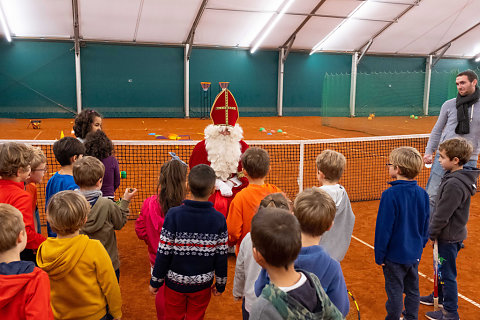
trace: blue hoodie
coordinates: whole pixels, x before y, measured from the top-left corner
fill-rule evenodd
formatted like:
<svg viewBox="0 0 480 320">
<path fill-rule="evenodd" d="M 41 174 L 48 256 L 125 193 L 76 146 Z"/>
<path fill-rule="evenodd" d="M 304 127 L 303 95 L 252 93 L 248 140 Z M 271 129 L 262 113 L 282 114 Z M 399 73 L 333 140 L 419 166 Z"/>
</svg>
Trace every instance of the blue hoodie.
<svg viewBox="0 0 480 320">
<path fill-rule="evenodd" d="M 376 222 L 375 237 L 375 262 L 380 265 L 387 260 L 394 263 L 401 264 L 413 264 L 419 262 L 424 248 L 428 239 L 429 211 L 429 197 L 425 190 L 419 186 L 415 180 L 398 180 L 390 182 L 391 187 L 383 192 L 381 198 Z"/>
</svg>

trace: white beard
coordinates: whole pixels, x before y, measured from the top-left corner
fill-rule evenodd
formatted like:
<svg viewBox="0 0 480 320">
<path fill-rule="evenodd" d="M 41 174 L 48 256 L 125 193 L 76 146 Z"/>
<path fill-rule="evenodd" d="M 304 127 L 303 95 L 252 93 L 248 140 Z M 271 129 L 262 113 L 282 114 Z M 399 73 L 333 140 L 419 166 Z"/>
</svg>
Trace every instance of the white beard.
<svg viewBox="0 0 480 320">
<path fill-rule="evenodd" d="M 204 132 L 205 134 L 205 143 L 208 159 L 218 178 L 219 178 L 225 181 L 229 178 L 232 173 L 237 173 L 239 163 L 241 155 L 241 146 L 240 142 L 243 137 L 243 130 L 237 123 L 234 128 L 228 127 L 231 135 L 222 135 L 220 132 L 224 130 L 226 126 L 221 126 L 211 125 L 207 126 Z"/>
</svg>

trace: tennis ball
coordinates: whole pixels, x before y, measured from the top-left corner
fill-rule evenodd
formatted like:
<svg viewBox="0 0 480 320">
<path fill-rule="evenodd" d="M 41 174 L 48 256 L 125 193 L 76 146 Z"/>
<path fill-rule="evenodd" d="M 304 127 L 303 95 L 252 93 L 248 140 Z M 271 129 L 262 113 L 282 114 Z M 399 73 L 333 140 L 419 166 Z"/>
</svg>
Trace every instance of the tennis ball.
<svg viewBox="0 0 480 320">
<path fill-rule="evenodd" d="M 278 129 L 277 131 L 278 133 L 282 133 L 284 131 L 282 129 Z"/>
<path fill-rule="evenodd" d="M 121 171 L 120 174 L 121 178 L 123 178 L 123 179 L 127 177 L 126 171 Z"/>
<path fill-rule="evenodd" d="M 418 118 L 418 116 L 415 116 L 414 119 L 417 120 Z"/>
<path fill-rule="evenodd" d="M 368 120 L 372 120 L 372 117 L 370 116 L 369 115 Z"/>
<path fill-rule="evenodd" d="M 410 118 L 414 119 L 412 118 L 416 117 L 412 114 L 411 116 L 410 114 Z"/>
<path fill-rule="evenodd" d="M 266 131 L 265 128 L 262 127 L 258 130 L 262 132 L 265 131 Z"/>
</svg>

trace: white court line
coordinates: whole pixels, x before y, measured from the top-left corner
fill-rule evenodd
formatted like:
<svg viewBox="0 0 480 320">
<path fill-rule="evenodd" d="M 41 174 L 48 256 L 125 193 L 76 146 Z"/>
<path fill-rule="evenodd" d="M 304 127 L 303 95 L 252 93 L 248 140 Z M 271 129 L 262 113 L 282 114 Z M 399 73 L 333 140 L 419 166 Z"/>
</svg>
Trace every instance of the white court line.
<svg viewBox="0 0 480 320">
<path fill-rule="evenodd" d="M 467 297 L 462 294 L 458 293 L 458 296 L 468 302 L 475 306 L 475 307 L 480 308 L 480 304 Z M 352 234 L 352 238 L 363 244 L 368 247 L 372 249 L 375 247 L 362 240 L 353 235 Z M 429 281 L 433 283 L 433 279 L 432 279 L 426 275 L 420 272 L 418 272 L 418 274 Z"/>
</svg>

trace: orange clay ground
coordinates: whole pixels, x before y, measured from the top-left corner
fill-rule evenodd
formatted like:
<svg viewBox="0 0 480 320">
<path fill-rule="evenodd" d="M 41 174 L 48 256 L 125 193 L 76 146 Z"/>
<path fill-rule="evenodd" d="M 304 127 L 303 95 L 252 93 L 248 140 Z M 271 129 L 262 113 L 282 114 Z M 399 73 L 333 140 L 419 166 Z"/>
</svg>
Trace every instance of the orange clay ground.
<svg viewBox="0 0 480 320">
<path fill-rule="evenodd" d="M 436 117 L 426 117 L 416 120 L 405 117 L 378 117 L 373 120 L 362 118 L 330 118 L 328 127 L 322 126 L 322 120 L 318 117 L 291 117 L 249 118 L 243 117 L 239 121 L 244 130 L 245 139 L 249 140 L 322 139 L 348 137 L 429 133 L 436 121 Z M 363 320 L 376 320 L 385 318 L 385 305 L 386 298 L 382 269 L 374 263 L 374 251 L 367 245 L 373 245 L 375 224 L 378 201 L 352 202 L 356 221 L 350 248 L 341 264 L 347 285 L 359 303 Z M 123 229 L 117 233 L 118 245 L 122 264 L 120 282 L 122 291 L 124 319 L 152 319 L 156 317 L 154 299 L 148 292 L 149 274 L 150 270 L 146 247 L 143 242 L 138 240 L 134 231 L 134 221 L 129 221 Z M 458 268 L 458 290 L 465 298 L 459 298 L 459 310 L 462 320 L 480 320 L 480 298 L 475 291 L 480 284 L 480 264 L 476 261 L 480 255 L 480 243 L 475 240 L 480 238 L 480 197 L 473 196 L 469 224 L 468 225 L 469 235 L 457 260 Z M 148 133 L 154 133 L 166 136 L 170 134 L 189 135 L 192 140 L 200 140 L 205 126 L 212 123 L 208 120 L 188 119 L 104 119 L 104 129 L 112 140 L 154 140 Z M 41 129 L 35 130 L 27 127 L 29 120 L 12 120 L 0 119 L 0 139 L 50 140 L 59 138 L 61 129 L 66 136 L 70 135 L 72 119 L 42 119 Z M 233 302 L 232 291 L 235 263 L 235 257 L 230 257 L 227 290 L 221 297 L 212 297 L 205 319 L 241 319 L 241 302 Z M 430 279 L 432 275 L 432 252 L 430 244 L 427 244 L 418 270 Z M 420 275 L 420 292 L 425 295 L 433 289 L 433 283 Z M 274 133 L 270 136 L 257 130 L 261 127 L 271 130 L 283 129 L 287 134 Z M 419 319 L 424 318 L 423 314 L 433 308 L 420 305 Z M 466 300 L 471 299 L 473 303 Z"/>
</svg>

